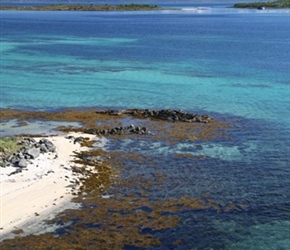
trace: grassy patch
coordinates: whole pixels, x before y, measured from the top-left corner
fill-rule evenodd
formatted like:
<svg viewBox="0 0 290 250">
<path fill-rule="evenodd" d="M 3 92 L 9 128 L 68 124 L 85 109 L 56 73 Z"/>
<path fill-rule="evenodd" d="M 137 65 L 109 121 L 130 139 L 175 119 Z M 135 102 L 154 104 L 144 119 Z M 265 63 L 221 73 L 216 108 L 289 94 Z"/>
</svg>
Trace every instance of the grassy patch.
<svg viewBox="0 0 290 250">
<path fill-rule="evenodd" d="M 0 137 L 0 152 L 2 156 L 6 156 L 14 153 L 20 150 L 21 146 L 17 144 L 19 143 L 18 142 L 17 138 L 13 137 Z"/>
</svg>

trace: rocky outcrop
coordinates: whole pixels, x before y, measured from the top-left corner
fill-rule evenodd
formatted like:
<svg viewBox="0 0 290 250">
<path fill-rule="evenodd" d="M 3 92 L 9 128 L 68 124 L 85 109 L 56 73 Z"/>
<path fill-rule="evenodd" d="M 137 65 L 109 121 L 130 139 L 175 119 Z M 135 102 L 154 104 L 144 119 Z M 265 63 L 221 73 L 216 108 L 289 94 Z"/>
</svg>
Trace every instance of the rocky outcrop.
<svg viewBox="0 0 290 250">
<path fill-rule="evenodd" d="M 130 126 L 124 127 L 117 127 L 109 129 L 103 129 L 93 128 L 85 129 L 84 132 L 89 134 L 102 135 L 120 135 L 137 134 L 141 135 L 146 134 L 150 134 L 150 131 L 145 127 L 134 126 L 132 123 Z"/>
<path fill-rule="evenodd" d="M 11 165 L 15 167 L 23 168 L 27 167 L 31 160 L 36 159 L 41 153 L 55 152 L 56 148 L 54 144 L 50 141 L 49 140 L 44 138 L 38 141 L 38 142 L 34 139 L 28 137 L 23 139 L 18 143 L 23 147 L 18 152 L 11 155 L 5 159 L 4 160 L 5 165 Z"/>
<path fill-rule="evenodd" d="M 194 122 L 201 123 L 209 123 L 211 119 L 209 116 L 205 115 L 201 115 L 188 113 L 181 110 L 164 109 L 164 110 L 142 109 L 125 109 L 123 110 L 104 110 L 96 111 L 96 113 L 100 114 L 115 115 L 119 115 L 126 114 L 139 118 L 150 118 L 160 120 L 164 120 L 174 122 L 186 122 L 190 123 Z"/>
</svg>

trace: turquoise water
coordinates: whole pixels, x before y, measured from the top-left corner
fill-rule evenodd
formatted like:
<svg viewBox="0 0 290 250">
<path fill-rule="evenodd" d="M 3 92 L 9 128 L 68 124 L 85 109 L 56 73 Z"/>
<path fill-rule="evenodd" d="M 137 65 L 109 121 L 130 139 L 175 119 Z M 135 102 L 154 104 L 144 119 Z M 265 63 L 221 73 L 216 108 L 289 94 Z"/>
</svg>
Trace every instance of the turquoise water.
<svg viewBox="0 0 290 250">
<path fill-rule="evenodd" d="M 203 4 L 182 5 L 184 10 L 124 13 L 46 12 L 27 12 L 1 11 L 1 108 L 19 108 L 33 110 L 51 110 L 66 107 L 157 108 L 169 108 L 208 113 L 217 118 L 223 118 L 237 125 L 237 129 L 231 131 L 231 140 L 218 140 L 202 144 L 198 149 L 194 143 L 184 142 L 172 145 L 152 140 L 137 141 L 125 139 L 108 143 L 107 149 L 121 149 L 127 151 L 138 151 L 155 156 L 160 163 L 160 167 L 176 185 L 174 191 L 164 186 L 164 193 L 155 193 L 156 197 L 179 197 L 182 193 L 195 197 L 208 192 L 218 202 L 246 203 L 249 209 L 224 215 L 211 212 L 197 213 L 184 213 L 182 223 L 174 233 L 174 237 L 184 239 L 180 249 L 290 249 L 290 198 L 289 194 L 290 180 L 290 99 L 290 10 L 238 10 L 226 8 L 222 5 L 205 4 L 206 8 L 196 8 L 204 5 Z M 209 160 L 197 162 L 197 167 L 193 170 L 190 162 L 180 162 L 173 157 L 174 152 L 208 156 Z M 173 249 L 164 240 L 160 249 Z M 171 232 L 160 232 L 161 237 L 173 237 Z M 239 126 L 248 128 L 240 130 Z M 136 167 L 136 171 L 143 171 Z"/>
<path fill-rule="evenodd" d="M 289 85 L 289 13 L 240 13 L 235 12 L 227 14 L 227 11 L 199 13 L 186 11 L 175 13 L 143 13 L 135 14 L 115 13 L 111 14 L 79 13 L 28 13 L 2 12 L 1 54 L 2 58 L 2 94 L 1 107 L 21 107 L 39 109 L 78 106 L 113 106 L 178 108 L 226 113 L 253 118 L 285 119 L 290 109 L 288 99 Z M 17 14 L 17 19 L 12 18 Z"/>
</svg>

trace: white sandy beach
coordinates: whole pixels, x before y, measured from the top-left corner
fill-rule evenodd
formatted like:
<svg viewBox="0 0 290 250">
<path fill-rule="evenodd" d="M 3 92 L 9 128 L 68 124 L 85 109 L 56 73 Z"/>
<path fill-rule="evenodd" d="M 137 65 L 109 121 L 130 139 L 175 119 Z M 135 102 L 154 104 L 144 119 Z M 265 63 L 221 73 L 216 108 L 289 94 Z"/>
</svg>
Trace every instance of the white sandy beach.
<svg viewBox="0 0 290 250">
<path fill-rule="evenodd" d="M 82 148 L 79 143 L 75 143 L 71 140 L 64 138 L 68 135 L 60 135 L 58 136 L 51 136 L 47 138 L 56 146 L 56 152 L 42 154 L 37 158 L 33 160 L 31 164 L 20 173 L 9 175 L 17 169 L 13 167 L 0 168 L 0 240 L 16 236 L 12 232 L 16 230 L 23 230 L 23 234 L 41 232 L 48 230 L 46 229 L 43 220 L 51 219 L 57 213 L 68 208 L 78 207 L 78 205 L 70 201 L 73 197 L 72 190 L 73 183 L 78 177 L 72 171 L 70 166 L 77 165 L 71 161 L 74 159 L 73 154 L 74 151 L 86 150 Z M 77 137 L 81 136 L 93 138 L 94 136 L 71 133 L 69 135 Z M 41 138 L 34 138 L 38 140 Z"/>
</svg>

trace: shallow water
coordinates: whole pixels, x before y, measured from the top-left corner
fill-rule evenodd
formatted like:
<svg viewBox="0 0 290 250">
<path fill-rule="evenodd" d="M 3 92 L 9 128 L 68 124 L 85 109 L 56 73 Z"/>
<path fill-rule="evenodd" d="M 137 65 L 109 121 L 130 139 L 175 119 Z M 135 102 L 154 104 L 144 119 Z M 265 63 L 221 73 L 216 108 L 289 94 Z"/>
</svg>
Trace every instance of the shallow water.
<svg viewBox="0 0 290 250">
<path fill-rule="evenodd" d="M 107 150 L 120 150 L 154 156 L 154 164 L 159 167 L 152 169 L 145 165 L 132 165 L 127 175 L 150 174 L 155 171 L 164 173 L 168 180 L 161 191 L 151 192 L 157 200 L 185 195 L 196 197 L 208 193 L 218 203 L 245 204 L 247 208 L 222 214 L 211 211 L 189 211 L 181 213 L 182 220 L 177 228 L 155 233 L 162 238 L 171 237 L 183 240 L 177 249 L 290 249 L 290 198 L 288 189 L 290 185 L 290 115 L 290 52 L 290 14 L 288 10 L 236 10 L 207 4 L 205 9 L 197 9 L 198 4 L 182 5 L 184 10 L 124 13 L 50 12 L 21 12 L 9 11 L 1 12 L 1 108 L 19 108 L 33 110 L 48 110 L 66 107 L 159 108 L 184 109 L 188 111 L 208 113 L 215 117 L 235 124 L 235 128 L 228 131 L 231 139 L 219 139 L 208 141 L 189 142 L 185 141 L 169 145 L 166 141 L 125 139 L 109 140 L 106 145 Z M 193 162 L 188 157 L 176 158 L 175 153 L 207 157 Z M 159 249 L 173 249 L 172 245 L 164 240 Z"/>
<path fill-rule="evenodd" d="M 28 121 L 23 124 L 19 124 L 19 122 L 15 119 L 16 120 L 11 120 L 4 122 L 0 122 L 0 132 L 1 136 L 11 136 L 24 134 L 45 135 L 53 135 L 60 132 L 56 130 L 59 127 L 63 126 L 68 127 L 80 127 L 80 124 L 76 122 L 71 122 L 49 121 Z"/>
<path fill-rule="evenodd" d="M 155 247 L 151 249 L 281 249 L 289 249 L 290 244 L 288 235 L 290 231 L 289 222 L 289 195 L 288 191 L 290 174 L 289 167 L 289 161 L 287 154 L 289 150 L 289 141 L 275 146 L 265 145 L 265 142 L 271 140 L 266 132 L 261 132 L 262 127 L 241 133 L 232 130 L 231 139 L 220 139 L 208 141 L 188 142 L 182 142 L 168 145 L 165 141 L 121 139 L 109 141 L 105 147 L 109 150 L 123 150 L 129 153 L 136 152 L 148 158 L 153 157 L 153 170 L 151 160 L 148 160 L 148 164 L 133 164 L 132 170 L 125 172 L 126 178 L 140 174 L 149 178 L 155 172 L 165 175 L 165 181 L 161 190 L 156 189 L 151 194 L 151 199 L 161 200 L 171 198 L 179 198 L 184 196 L 193 197 L 204 197 L 208 195 L 219 205 L 223 212 L 217 212 L 213 210 L 193 211 L 185 211 L 180 214 L 182 220 L 178 228 L 161 233 L 157 233 L 160 237 L 172 239 L 168 241 L 164 240 L 160 248 Z M 227 212 L 225 208 L 226 204 L 233 204 L 240 209 Z M 182 239 L 182 243 L 179 247 L 171 245 L 174 239 Z M 264 141 L 257 140 L 257 136 L 261 136 Z M 246 125 L 250 121 L 244 121 Z M 196 157 L 192 158 L 187 155 Z"/>
</svg>

